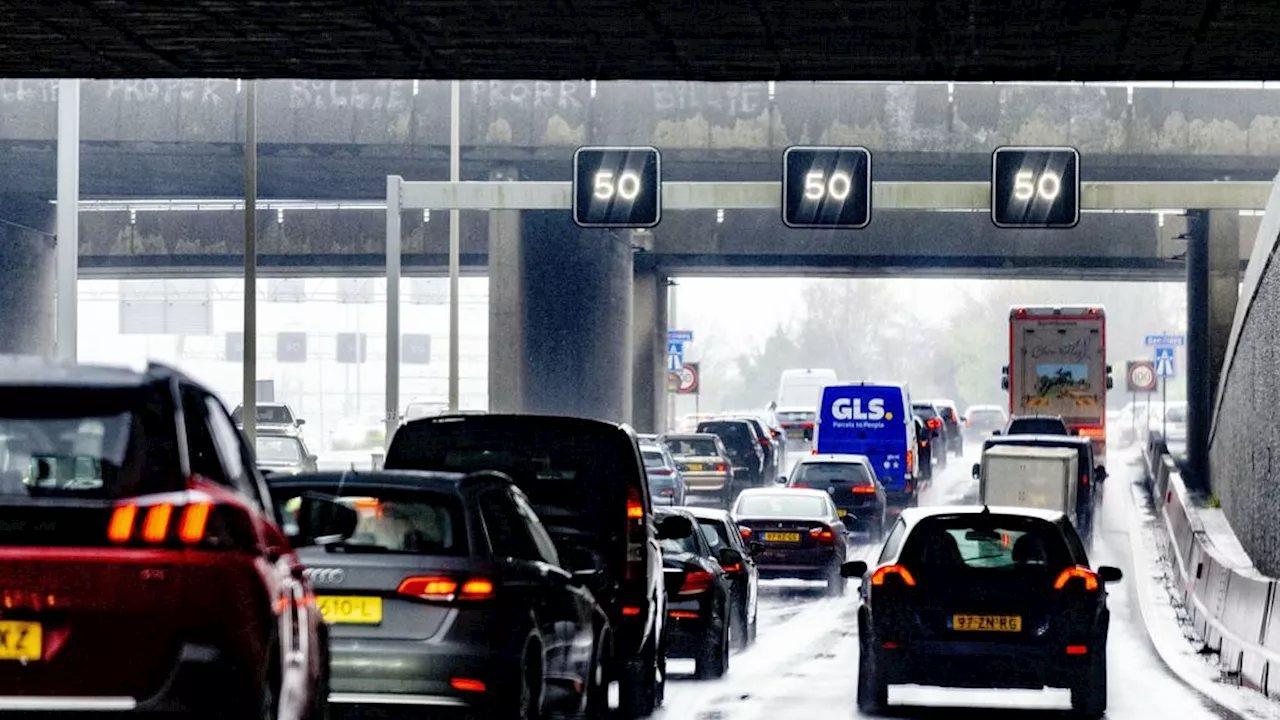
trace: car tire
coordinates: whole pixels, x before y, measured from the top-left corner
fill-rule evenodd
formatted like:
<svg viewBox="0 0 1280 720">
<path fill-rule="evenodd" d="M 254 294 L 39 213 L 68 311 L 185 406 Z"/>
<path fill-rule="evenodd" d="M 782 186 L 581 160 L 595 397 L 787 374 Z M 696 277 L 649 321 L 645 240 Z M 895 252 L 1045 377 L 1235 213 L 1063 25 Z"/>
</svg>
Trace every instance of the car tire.
<svg viewBox="0 0 1280 720">
<path fill-rule="evenodd" d="M 700 680 L 712 680 L 722 678 L 728 671 L 730 648 L 730 639 L 729 624 L 725 618 L 724 607 L 722 612 L 712 620 L 707 632 L 707 637 L 699 649 L 695 662 L 695 677 Z"/>
<path fill-rule="evenodd" d="M 612 652 L 610 636 L 607 629 L 600 629 L 596 639 L 591 666 L 588 670 L 588 675 L 582 703 L 582 717 L 586 720 L 606 720 L 609 714 L 609 680 L 605 669 Z"/>
<path fill-rule="evenodd" d="M 620 701 L 619 716 L 623 718 L 640 718 L 652 715 L 658 704 L 657 694 L 658 678 L 657 658 L 654 646 L 658 640 L 652 636 L 638 658 L 627 660 L 624 667 L 624 673 L 620 681 Z"/>
<path fill-rule="evenodd" d="M 521 652 L 521 656 L 517 666 L 513 668 L 509 677 L 509 689 L 496 695 L 498 700 L 496 717 L 506 720 L 538 720 L 542 715 L 542 705 L 545 694 L 545 681 L 542 666 L 542 652 L 535 635 L 530 633 Z"/>
<path fill-rule="evenodd" d="M 1098 644 L 1104 651 L 1095 655 L 1084 677 L 1075 685 L 1071 686 L 1071 709 L 1074 716 L 1091 720 L 1099 718 L 1105 713 L 1107 705 L 1107 682 L 1105 640 Z"/>
<path fill-rule="evenodd" d="M 758 611 L 754 614 L 749 623 L 749 630 L 748 645 L 753 644 L 756 642 L 758 631 Z"/>
<path fill-rule="evenodd" d="M 751 630 L 744 604 L 734 602 L 730 615 L 733 625 L 733 641 L 731 650 L 744 650 L 752 641 Z"/>
<path fill-rule="evenodd" d="M 877 669 L 874 652 L 869 650 L 870 643 L 864 638 L 860 644 L 857 690 L 857 704 L 858 710 L 862 715 L 875 716 L 884 712 L 888 703 L 888 686 Z"/>
<path fill-rule="evenodd" d="M 846 580 L 842 575 L 840 569 L 840 564 L 833 564 L 832 568 L 828 570 L 827 585 L 826 594 L 831 597 L 844 596 L 846 587 Z"/>
</svg>

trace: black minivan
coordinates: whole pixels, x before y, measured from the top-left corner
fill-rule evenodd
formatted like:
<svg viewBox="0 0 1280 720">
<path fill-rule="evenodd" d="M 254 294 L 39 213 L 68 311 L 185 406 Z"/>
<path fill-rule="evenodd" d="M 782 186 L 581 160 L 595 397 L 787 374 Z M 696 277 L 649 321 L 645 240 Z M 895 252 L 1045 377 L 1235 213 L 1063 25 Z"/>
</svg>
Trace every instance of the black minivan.
<svg viewBox="0 0 1280 720">
<path fill-rule="evenodd" d="M 473 472 L 492 469 L 509 475 L 525 494 L 569 569 L 589 581 L 585 582 L 607 615 L 610 651 L 605 669 L 608 681 L 619 681 L 622 717 L 647 717 L 661 704 L 665 688 L 667 636 L 667 598 L 659 539 L 680 539 L 695 530 L 686 518 L 676 516 L 655 524 L 646 475 L 634 431 L 629 426 L 573 417 L 507 414 L 432 416 L 408 422 L 397 431 L 386 454 L 385 469 Z M 665 582 L 682 582 L 683 578 L 667 578 Z"/>
<path fill-rule="evenodd" d="M 717 419 L 700 422 L 695 432 L 713 434 L 718 436 L 727 450 L 733 465 L 733 482 L 737 489 L 763 486 L 767 460 L 765 448 L 752 423 L 742 419 Z"/>
</svg>

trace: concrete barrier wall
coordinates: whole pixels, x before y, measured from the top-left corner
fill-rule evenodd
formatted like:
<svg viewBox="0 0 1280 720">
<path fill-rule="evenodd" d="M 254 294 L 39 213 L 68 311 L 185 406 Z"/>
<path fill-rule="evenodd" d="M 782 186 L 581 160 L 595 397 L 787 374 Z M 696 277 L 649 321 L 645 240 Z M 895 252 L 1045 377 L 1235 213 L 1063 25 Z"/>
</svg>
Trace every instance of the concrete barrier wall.
<svg viewBox="0 0 1280 720">
<path fill-rule="evenodd" d="M 1252 566 L 1240 566 L 1218 551 L 1204 530 L 1175 464 L 1165 450 L 1163 440 L 1157 435 L 1151 439 L 1144 455 L 1148 483 L 1165 533 L 1159 538 L 1162 554 L 1170 563 L 1174 572 L 1175 601 L 1181 601 L 1188 621 L 1208 652 L 1216 653 L 1223 673 L 1240 684 L 1258 689 L 1268 695 L 1280 690 L 1280 601 L 1275 579 L 1261 574 Z"/>
</svg>

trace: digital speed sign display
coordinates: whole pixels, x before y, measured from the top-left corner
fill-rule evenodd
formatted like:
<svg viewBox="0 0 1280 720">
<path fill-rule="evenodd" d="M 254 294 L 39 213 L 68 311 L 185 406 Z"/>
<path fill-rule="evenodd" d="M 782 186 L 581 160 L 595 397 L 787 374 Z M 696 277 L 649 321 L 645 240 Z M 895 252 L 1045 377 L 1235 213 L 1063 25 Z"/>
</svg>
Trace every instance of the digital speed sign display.
<svg viewBox="0 0 1280 720">
<path fill-rule="evenodd" d="M 1079 152 L 1068 147 L 1003 147 L 992 152 L 991 211 L 994 224 L 1003 228 L 1072 228 L 1078 223 L 1080 215 L 1080 195 Z"/>
</svg>

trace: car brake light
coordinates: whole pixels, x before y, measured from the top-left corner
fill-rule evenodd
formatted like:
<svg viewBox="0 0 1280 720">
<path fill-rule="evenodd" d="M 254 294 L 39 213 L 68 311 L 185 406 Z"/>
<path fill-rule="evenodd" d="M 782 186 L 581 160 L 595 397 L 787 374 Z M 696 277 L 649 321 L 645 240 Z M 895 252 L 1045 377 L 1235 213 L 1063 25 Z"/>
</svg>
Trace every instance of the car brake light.
<svg viewBox="0 0 1280 720">
<path fill-rule="evenodd" d="M 744 540 L 750 538 L 753 532 L 751 528 L 744 526 L 739 526 L 739 531 L 740 535 Z"/>
<path fill-rule="evenodd" d="M 1088 477 L 1087 475 L 1082 475 L 1081 478 L 1081 484 L 1086 486 L 1089 484 Z"/>
<path fill-rule="evenodd" d="M 931 418 L 927 420 L 927 424 L 928 428 L 933 429 L 939 429 L 941 426 L 941 421 L 936 418 Z"/>
<path fill-rule="evenodd" d="M 479 680 L 466 678 L 451 678 L 450 685 L 453 689 L 466 692 L 486 692 L 486 687 L 485 683 Z"/>
<path fill-rule="evenodd" d="M 1083 582 L 1086 591 L 1096 591 L 1098 588 L 1098 580 L 1096 575 L 1093 571 L 1086 567 L 1080 566 L 1075 566 L 1064 570 L 1060 573 L 1055 581 L 1054 586 L 1054 590 L 1062 590 L 1073 578 L 1080 578 Z"/>
<path fill-rule="evenodd" d="M 801 481 L 796 481 L 789 487 L 796 488 L 809 488 L 811 487 L 808 483 Z"/>
<path fill-rule="evenodd" d="M 643 519 L 643 507 L 640 502 L 633 500 L 629 500 L 627 506 L 627 517 L 630 519 Z"/>
<path fill-rule="evenodd" d="M 632 606 L 624 606 L 622 609 L 622 614 L 625 616 L 636 616 L 640 615 L 641 611 L 640 607 Z"/>
<path fill-rule="evenodd" d="M 727 573 L 741 572 L 742 568 L 742 563 L 736 563 L 731 565 L 726 566 L 722 566 L 722 570 Z"/>
<path fill-rule="evenodd" d="M 821 543 L 832 543 L 834 539 L 834 535 L 831 529 L 828 527 L 823 526 L 810 529 L 809 533 L 811 537 L 817 540 Z"/>
<path fill-rule="evenodd" d="M 445 576 L 416 576 L 403 579 L 397 589 L 397 593 L 434 601 L 473 600 L 485 600 L 494 598 L 494 583 L 486 578 L 470 578 L 461 583 L 453 578 Z"/>
<path fill-rule="evenodd" d="M 115 506 L 108 524 L 107 535 L 111 543 L 122 544 L 130 542 L 137 537 L 149 544 L 162 544 L 169 540 L 175 513 L 179 516 L 177 527 L 178 539 L 189 545 L 199 544 L 205 540 L 210 516 L 215 503 L 205 501 L 188 503 L 165 502 L 147 505 L 129 501 Z M 143 517 L 141 532 L 135 537 L 139 515 Z"/>
<path fill-rule="evenodd" d="M 857 485 L 852 487 L 852 492 L 856 494 L 876 494 L 876 489 L 874 485 Z"/>
<path fill-rule="evenodd" d="M 1105 429 L 1100 427 L 1082 427 L 1077 429 L 1078 436 L 1096 439 L 1105 438 Z"/>
<path fill-rule="evenodd" d="M 1066 654 L 1069 655 L 1078 656 L 1087 654 L 1088 650 L 1087 645 L 1068 645 L 1066 648 Z"/>
<path fill-rule="evenodd" d="M 901 565 L 894 564 L 881 567 L 876 569 L 871 578 L 871 584 L 874 586 L 881 586 L 885 585 L 887 576 L 894 575 L 899 577 L 906 586 L 916 586 L 914 578 L 907 568 Z"/>
<path fill-rule="evenodd" d="M 708 572 L 699 570 L 695 570 L 686 574 L 684 581 L 678 592 L 681 595 L 688 595 L 700 593 L 710 589 L 712 582 L 712 575 Z"/>
<path fill-rule="evenodd" d="M 669 616 L 674 618 L 685 619 L 697 619 L 699 616 L 698 612 L 674 610 L 669 612 Z"/>
<path fill-rule="evenodd" d="M 904 491 L 907 492 L 911 492 L 912 490 L 912 483 L 909 481 L 905 481 L 904 484 Z"/>
</svg>

